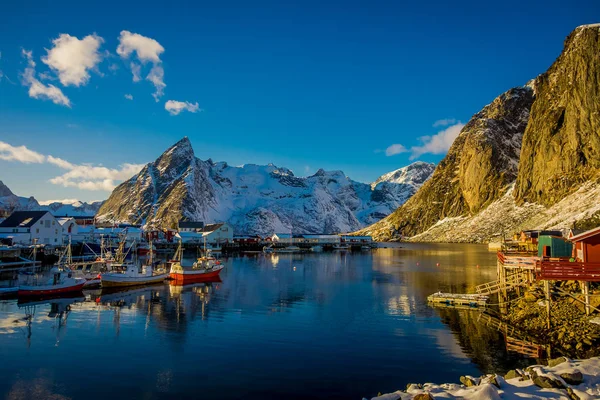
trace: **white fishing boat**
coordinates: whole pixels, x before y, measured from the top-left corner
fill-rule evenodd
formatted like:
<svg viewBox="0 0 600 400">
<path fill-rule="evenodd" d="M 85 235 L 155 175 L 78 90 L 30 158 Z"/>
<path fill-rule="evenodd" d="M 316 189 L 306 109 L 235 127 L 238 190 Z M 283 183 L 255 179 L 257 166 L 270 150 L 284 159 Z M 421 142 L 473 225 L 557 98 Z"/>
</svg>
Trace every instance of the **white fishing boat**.
<svg viewBox="0 0 600 400">
<path fill-rule="evenodd" d="M 101 274 L 101 282 L 103 288 L 131 286 L 143 285 L 163 282 L 169 275 L 163 272 L 155 271 L 152 254 L 154 252 L 150 252 L 150 258 L 146 264 L 140 264 L 137 259 L 137 255 L 135 249 L 135 241 L 129 249 L 128 253 L 131 252 L 133 257 L 133 262 L 124 262 L 126 254 L 121 257 L 121 262 L 112 264 L 113 271 Z"/>
<path fill-rule="evenodd" d="M 312 246 L 310 249 L 311 252 L 321 252 L 323 251 L 323 247 L 319 245 L 315 245 L 317 246 Z"/>
</svg>

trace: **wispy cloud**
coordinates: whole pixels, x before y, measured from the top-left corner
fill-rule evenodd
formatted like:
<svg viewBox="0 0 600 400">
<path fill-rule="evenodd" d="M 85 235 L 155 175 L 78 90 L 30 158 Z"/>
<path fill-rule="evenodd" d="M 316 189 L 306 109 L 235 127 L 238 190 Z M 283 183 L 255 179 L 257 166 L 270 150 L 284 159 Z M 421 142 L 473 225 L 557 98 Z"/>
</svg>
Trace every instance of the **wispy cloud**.
<svg viewBox="0 0 600 400">
<path fill-rule="evenodd" d="M 129 94 L 125 94 L 124 97 L 129 100 L 133 100 L 133 95 Z"/>
<path fill-rule="evenodd" d="M 62 85 L 67 86 L 72 85 L 78 87 L 87 84 L 90 78 L 89 71 L 95 69 L 100 61 L 102 60 L 102 56 L 99 50 L 104 40 L 95 34 L 86 36 L 82 40 L 68 34 L 62 34 L 54 40 L 52 49 L 46 49 L 47 55 L 42 58 L 42 62 L 49 66 L 57 75 Z"/>
<path fill-rule="evenodd" d="M 7 143 L 0 141 L 0 159 L 8 161 L 18 161 L 24 163 L 43 163 L 45 160 L 45 156 L 41 154 L 31 150 L 24 146 L 13 146 Z"/>
<path fill-rule="evenodd" d="M 464 126 L 462 122 L 458 121 L 453 125 L 449 126 L 436 134 L 431 136 L 422 136 L 418 138 L 422 144 L 418 146 L 413 146 L 409 149 L 401 144 L 393 144 L 386 149 L 385 151 L 386 157 L 409 152 L 411 153 L 409 160 L 414 160 L 424 154 L 442 154 L 446 153 Z M 441 121 L 450 121 L 448 120 L 439 120 Z M 441 125 L 447 124 L 445 122 Z"/>
<path fill-rule="evenodd" d="M 417 146 L 411 147 L 411 154 L 410 159 L 412 160 L 424 154 L 443 154 L 447 152 L 458 135 L 464 126 L 464 123 L 459 122 L 453 125 L 452 125 L 432 136 L 423 136 L 419 138 L 423 143 L 421 146 Z"/>
<path fill-rule="evenodd" d="M 441 119 L 434 122 L 433 127 L 438 127 L 452 125 L 456 123 L 457 122 L 456 119 L 452 118 L 447 118 L 449 119 Z"/>
<path fill-rule="evenodd" d="M 31 98 L 40 99 L 47 99 L 58 105 L 63 105 L 70 108 L 71 106 L 71 102 L 63 93 L 59 88 L 51 84 L 46 85 L 40 82 L 35 76 L 35 68 L 36 64 L 33 60 L 32 52 L 23 49 L 22 54 L 27 60 L 27 66 L 22 74 L 22 79 L 23 85 L 29 87 L 28 93 Z"/>
<path fill-rule="evenodd" d="M 164 71 L 160 57 L 165 49 L 159 42 L 154 39 L 135 33 L 124 30 L 120 33 L 119 40 L 119 44 L 116 51 L 123 59 L 127 59 L 135 52 L 138 62 L 133 61 L 129 64 L 133 75 L 133 81 L 137 82 L 141 80 L 141 66 L 149 62 L 153 65 L 146 79 L 153 83 L 155 87 L 155 92 L 153 96 L 157 102 L 163 96 L 166 85 L 164 82 Z"/>
<path fill-rule="evenodd" d="M 125 180 L 136 174 L 143 168 L 144 164 L 135 164 L 125 163 L 117 168 L 109 168 L 102 166 L 98 166 L 83 164 L 75 164 L 63 159 L 49 155 L 45 155 L 31 150 L 24 146 L 13 146 L 7 143 L 0 141 L 0 159 L 25 163 L 52 164 L 68 172 L 50 179 L 50 183 L 67 187 L 74 187 L 85 190 L 97 190 L 112 191 L 118 182 Z"/>
<path fill-rule="evenodd" d="M 169 114 L 173 116 L 177 115 L 183 111 L 187 111 L 192 113 L 196 113 L 202 111 L 199 107 L 199 103 L 192 103 L 185 101 L 185 102 L 173 100 L 168 100 L 165 104 L 165 108 L 169 113 Z"/>
<path fill-rule="evenodd" d="M 385 152 L 386 156 L 392 156 L 397 154 L 404 153 L 408 151 L 404 145 L 400 144 L 393 144 L 386 148 Z"/>
</svg>

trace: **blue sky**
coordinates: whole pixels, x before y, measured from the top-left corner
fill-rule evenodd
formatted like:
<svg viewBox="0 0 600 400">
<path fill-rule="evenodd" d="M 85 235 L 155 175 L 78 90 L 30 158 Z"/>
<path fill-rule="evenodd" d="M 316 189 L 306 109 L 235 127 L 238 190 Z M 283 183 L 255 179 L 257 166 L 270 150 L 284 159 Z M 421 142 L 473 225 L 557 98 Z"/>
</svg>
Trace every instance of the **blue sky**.
<svg viewBox="0 0 600 400">
<path fill-rule="evenodd" d="M 399 2 L 226 1 L 185 3 L 175 2 L 62 2 L 9 3 L 3 6 L 0 28 L 0 154 L 0 179 L 19 195 L 33 195 L 40 200 L 71 198 L 90 200 L 107 198 L 109 189 L 138 165 L 154 160 L 162 151 L 185 135 L 191 139 L 198 158 L 228 161 L 232 165 L 248 163 L 285 165 L 301 176 L 314 173 L 318 168 L 340 169 L 355 180 L 366 182 L 418 159 L 437 163 L 443 156 L 444 145 L 470 117 L 499 94 L 544 72 L 560 53 L 564 39 L 576 26 L 600 21 L 600 4 L 596 1 L 425 2 L 406 4 Z M 155 101 L 157 86 L 146 78 L 152 71 L 163 71 L 164 94 Z M 164 107 L 170 99 L 190 108 L 172 116 Z M 134 83 L 131 63 L 141 68 L 139 81 Z M 446 130 L 436 141 L 425 147 L 426 139 Z M 52 84 L 54 101 L 46 97 Z"/>
</svg>

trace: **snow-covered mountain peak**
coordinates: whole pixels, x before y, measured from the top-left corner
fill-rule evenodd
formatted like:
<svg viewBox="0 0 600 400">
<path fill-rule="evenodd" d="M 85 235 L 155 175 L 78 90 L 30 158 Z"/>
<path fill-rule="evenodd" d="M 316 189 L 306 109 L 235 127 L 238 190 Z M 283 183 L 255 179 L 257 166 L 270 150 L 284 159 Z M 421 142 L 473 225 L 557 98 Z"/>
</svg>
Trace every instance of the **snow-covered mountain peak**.
<svg viewBox="0 0 600 400">
<path fill-rule="evenodd" d="M 175 226 L 180 219 L 198 220 L 207 222 L 226 221 L 233 225 L 237 233 L 271 234 L 277 231 L 312 232 L 349 232 L 383 218 L 394 210 L 416 191 L 416 186 L 387 183 L 385 187 L 371 189 L 370 185 L 351 180 L 341 171 L 327 171 L 320 169 L 313 175 L 305 178 L 297 177 L 287 168 L 277 166 L 271 163 L 267 165 L 246 164 L 239 166 L 231 166 L 224 162 L 203 161 L 193 156 L 189 140 L 185 139 L 171 147 L 153 163 L 149 164 L 137 175 L 117 187 L 98 213 L 99 220 L 131 222 L 161 226 Z"/>
<path fill-rule="evenodd" d="M 11 190 L 1 181 L 0 182 L 0 197 L 12 196 L 13 194 Z"/>
<path fill-rule="evenodd" d="M 383 175 L 379 177 L 376 181 L 371 184 L 371 188 L 374 190 L 377 186 L 379 184 L 383 182 L 388 182 L 396 184 L 400 184 L 416 186 L 422 185 L 432 174 L 435 169 L 435 164 L 421 161 L 417 161 L 409 165 Z"/>
</svg>

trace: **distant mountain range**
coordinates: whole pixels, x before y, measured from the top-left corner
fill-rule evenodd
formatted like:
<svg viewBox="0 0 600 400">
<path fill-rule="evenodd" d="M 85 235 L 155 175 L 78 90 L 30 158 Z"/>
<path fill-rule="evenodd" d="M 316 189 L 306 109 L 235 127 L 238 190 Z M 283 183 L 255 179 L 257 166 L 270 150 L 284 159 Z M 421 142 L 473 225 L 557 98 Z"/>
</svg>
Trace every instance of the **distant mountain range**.
<svg viewBox="0 0 600 400">
<path fill-rule="evenodd" d="M 99 211 L 97 217 L 99 221 L 126 222 L 173 228 L 180 219 L 211 222 L 228 221 L 238 233 L 269 235 L 276 232 L 318 233 L 347 232 L 362 228 L 387 216 L 414 194 L 430 176 L 435 168 L 433 164 L 418 162 L 385 175 L 371 184 L 360 183 L 350 179 L 341 171 L 325 171 L 321 169 L 311 176 L 304 178 L 296 177 L 291 170 L 273 165 L 248 165 L 233 167 L 224 162 L 204 161 L 196 158 L 191 144 L 187 136 L 168 149 L 155 161 L 146 165 L 139 174 L 116 187 Z"/>
<path fill-rule="evenodd" d="M 600 225 L 600 46 L 600 24 L 579 26 L 565 40 L 563 52 L 548 70 L 523 87 L 514 88 L 501 95 L 475 115 L 463 129 L 431 177 L 410 199 L 391 215 L 357 233 L 373 235 L 380 240 L 408 237 L 414 241 L 482 242 L 523 229 L 589 228 Z"/>
<path fill-rule="evenodd" d="M 77 201 L 67 203 L 55 202 L 48 204 L 41 205 L 34 197 L 21 197 L 16 195 L 0 180 L 0 212 L 7 214 L 13 211 L 22 210 L 32 211 L 37 210 L 46 210 L 57 216 L 92 216 L 96 214 L 102 203 L 101 201 L 89 203 Z"/>
</svg>

